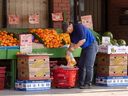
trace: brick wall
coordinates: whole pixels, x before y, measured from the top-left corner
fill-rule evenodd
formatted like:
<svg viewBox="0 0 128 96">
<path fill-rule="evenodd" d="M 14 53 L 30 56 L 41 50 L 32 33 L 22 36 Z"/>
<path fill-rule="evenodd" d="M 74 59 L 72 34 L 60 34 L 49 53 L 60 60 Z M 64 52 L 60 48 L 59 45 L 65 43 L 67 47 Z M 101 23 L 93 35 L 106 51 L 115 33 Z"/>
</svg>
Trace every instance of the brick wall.
<svg viewBox="0 0 128 96">
<path fill-rule="evenodd" d="M 127 42 L 128 45 L 128 38 L 127 40 L 128 36 L 128 25 L 121 25 L 120 23 L 121 9 L 126 7 L 127 9 L 128 7 L 128 0 L 109 0 L 108 15 L 108 27 L 109 31 L 110 31 L 114 34 L 114 38 L 119 39 L 125 39 Z"/>
<path fill-rule="evenodd" d="M 62 12 L 66 11 L 66 17 L 68 18 L 66 18 L 69 22 L 70 18 L 70 0 L 51 0 L 50 4 L 51 2 L 51 8 L 52 6 L 51 10 L 52 8 L 51 12 L 55 13 L 58 12 Z M 56 28 L 61 28 L 62 26 L 62 22 L 53 22 L 53 27 Z"/>
</svg>

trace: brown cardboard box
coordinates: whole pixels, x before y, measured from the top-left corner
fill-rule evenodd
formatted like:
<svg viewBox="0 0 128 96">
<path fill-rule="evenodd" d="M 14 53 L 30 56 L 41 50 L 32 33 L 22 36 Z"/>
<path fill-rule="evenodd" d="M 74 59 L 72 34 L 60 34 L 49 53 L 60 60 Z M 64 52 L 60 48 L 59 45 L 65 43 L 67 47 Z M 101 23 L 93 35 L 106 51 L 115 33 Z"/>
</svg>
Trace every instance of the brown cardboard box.
<svg viewBox="0 0 128 96">
<path fill-rule="evenodd" d="M 22 68 L 20 69 L 19 67 L 18 72 L 18 79 L 21 80 L 36 80 L 49 79 L 50 77 L 50 68 Z"/>
<path fill-rule="evenodd" d="M 127 76 L 127 65 L 123 66 L 97 66 L 97 71 L 96 69 L 97 75 L 98 76 Z"/>
<path fill-rule="evenodd" d="M 123 65 L 127 65 L 127 54 L 108 54 L 102 53 L 98 53 L 97 56 L 97 60 L 96 61 L 98 66 L 102 66 L 103 65 L 104 66 L 109 65 L 118 66 Z"/>
<path fill-rule="evenodd" d="M 45 67 L 49 68 L 49 56 L 45 55 L 44 56 L 42 55 L 38 55 L 40 56 L 36 55 L 32 56 L 26 55 L 22 56 L 18 56 L 18 67 L 27 68 L 27 67 L 32 68 L 41 68 Z"/>
<path fill-rule="evenodd" d="M 47 55 L 18 55 L 18 66 L 17 64 L 18 70 L 18 79 L 21 80 L 39 80 L 46 79 L 50 78 L 50 71 L 49 60 L 49 56 Z"/>
</svg>

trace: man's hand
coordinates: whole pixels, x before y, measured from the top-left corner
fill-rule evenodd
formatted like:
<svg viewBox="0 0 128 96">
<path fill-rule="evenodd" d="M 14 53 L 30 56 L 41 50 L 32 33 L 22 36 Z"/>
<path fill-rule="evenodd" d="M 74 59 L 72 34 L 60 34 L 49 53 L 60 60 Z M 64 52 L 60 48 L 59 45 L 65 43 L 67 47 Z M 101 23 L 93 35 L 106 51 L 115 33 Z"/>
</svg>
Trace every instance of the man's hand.
<svg viewBox="0 0 128 96">
<path fill-rule="evenodd" d="M 84 39 L 82 40 L 80 40 L 77 44 L 71 43 L 71 44 L 68 49 L 71 53 L 72 52 L 77 48 L 78 48 L 84 44 L 86 40 Z"/>
<path fill-rule="evenodd" d="M 74 44 L 74 48 L 78 48 L 84 44 L 86 40 L 84 39 L 80 40 L 77 44 Z"/>
<path fill-rule="evenodd" d="M 73 52 L 75 48 L 72 46 L 71 45 L 68 49 L 68 51 Z"/>
</svg>

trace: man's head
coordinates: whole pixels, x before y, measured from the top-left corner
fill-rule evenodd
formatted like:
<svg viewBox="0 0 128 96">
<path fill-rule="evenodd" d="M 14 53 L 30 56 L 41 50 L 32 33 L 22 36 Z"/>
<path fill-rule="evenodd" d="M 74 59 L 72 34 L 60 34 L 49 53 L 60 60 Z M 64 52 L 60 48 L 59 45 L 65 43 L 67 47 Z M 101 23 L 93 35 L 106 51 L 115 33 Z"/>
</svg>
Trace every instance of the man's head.
<svg viewBox="0 0 128 96">
<path fill-rule="evenodd" d="M 63 32 L 70 33 L 74 32 L 73 31 L 73 23 L 71 22 L 67 23 L 69 22 L 66 22 L 62 24 L 62 26 Z"/>
</svg>

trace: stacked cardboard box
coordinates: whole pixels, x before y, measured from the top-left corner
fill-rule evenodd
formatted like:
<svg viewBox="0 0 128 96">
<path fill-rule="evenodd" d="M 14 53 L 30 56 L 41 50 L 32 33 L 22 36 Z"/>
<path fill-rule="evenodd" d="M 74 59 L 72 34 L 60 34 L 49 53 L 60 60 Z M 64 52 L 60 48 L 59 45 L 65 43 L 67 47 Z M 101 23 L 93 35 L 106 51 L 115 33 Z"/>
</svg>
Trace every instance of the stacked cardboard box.
<svg viewBox="0 0 128 96">
<path fill-rule="evenodd" d="M 112 54 L 102 53 L 98 53 L 97 58 L 97 71 L 96 71 L 97 73 L 96 84 L 99 85 L 113 86 L 122 85 L 126 85 L 128 84 L 127 69 L 127 54 Z"/>
<path fill-rule="evenodd" d="M 18 70 L 18 79 L 15 84 L 16 84 L 16 89 L 19 90 L 30 90 L 34 91 L 32 90 L 37 90 L 50 89 L 50 85 L 51 87 L 50 82 L 51 82 L 50 79 L 50 71 L 49 60 L 49 56 L 47 55 L 41 54 L 43 55 L 32 54 L 28 54 L 30 55 L 18 55 L 18 66 L 17 64 Z M 19 86 L 19 85 L 23 85 L 24 86 Z M 38 85 L 40 86 L 35 86 Z"/>
</svg>

